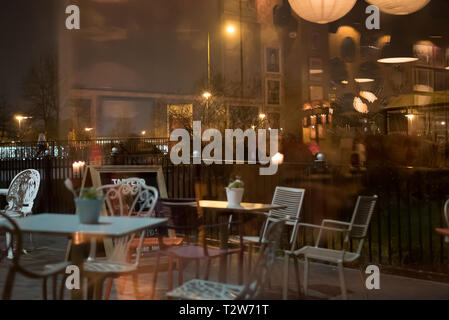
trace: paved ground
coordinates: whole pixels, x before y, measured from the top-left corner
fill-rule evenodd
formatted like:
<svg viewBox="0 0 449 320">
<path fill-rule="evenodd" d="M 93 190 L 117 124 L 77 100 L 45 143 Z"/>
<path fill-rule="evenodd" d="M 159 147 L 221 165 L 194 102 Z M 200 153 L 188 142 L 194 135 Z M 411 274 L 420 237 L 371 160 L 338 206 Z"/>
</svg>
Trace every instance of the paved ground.
<svg viewBox="0 0 449 320">
<path fill-rule="evenodd" d="M 345 273 L 349 294 L 349 299 L 384 299 L 389 300 L 412 299 L 449 299 L 449 284 L 408 278 L 390 275 L 381 275 L 381 290 L 368 292 L 363 289 L 359 271 L 352 269 L 346 269 Z M 334 267 L 320 264 L 312 264 L 311 269 L 309 299 L 341 299 L 337 272 Z M 24 264 L 31 264 L 35 267 L 47 263 L 61 261 L 64 257 L 67 239 L 54 237 L 36 236 L 38 248 L 23 258 Z M 41 281 L 28 279 L 18 275 L 15 282 L 13 294 L 13 299 L 32 300 L 42 300 Z M 276 264 L 272 273 L 271 286 L 262 298 L 268 299 L 281 299 L 281 281 L 283 273 L 283 262 L 281 258 Z M 127 281 L 123 293 L 118 293 L 116 287 L 120 287 L 123 279 L 115 280 L 110 300 L 121 299 L 136 299 L 131 279 Z M 152 272 L 139 275 L 139 299 L 149 299 L 151 295 Z M 157 299 L 164 299 L 167 286 L 167 272 L 161 271 L 159 274 L 156 295 Z M 290 264 L 289 299 L 298 299 L 293 268 L 293 263 Z M 0 289 L 2 290 L 8 268 L 8 261 L 2 261 L 0 265 Z M 194 266 L 187 265 L 184 275 L 185 281 L 194 277 Z M 237 274 L 235 265 L 232 266 L 230 276 L 230 282 L 235 283 Z M 217 280 L 217 263 L 212 266 L 211 280 Z M 174 281 L 177 282 L 177 275 L 175 271 Z M 69 293 L 66 289 L 66 298 L 69 298 Z M 5 238 L 0 237 L 2 245 Z M 300 265 L 300 273 L 302 276 L 302 265 Z M 151 265 L 153 261 L 146 261 Z M 233 263 L 238 259 L 234 258 Z"/>
</svg>

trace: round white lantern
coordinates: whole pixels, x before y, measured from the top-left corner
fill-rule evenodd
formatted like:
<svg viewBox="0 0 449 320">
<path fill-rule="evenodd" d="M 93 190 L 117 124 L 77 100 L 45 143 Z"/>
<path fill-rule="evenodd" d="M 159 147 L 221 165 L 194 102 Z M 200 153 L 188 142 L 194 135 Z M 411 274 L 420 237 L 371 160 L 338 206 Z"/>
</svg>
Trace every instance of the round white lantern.
<svg viewBox="0 0 449 320">
<path fill-rule="evenodd" d="M 308 21 L 321 24 L 324 24 L 335 21 L 341 18 L 347 14 L 354 6 L 357 0 L 288 0 L 294 12 L 302 18 Z"/>
<path fill-rule="evenodd" d="M 367 0 L 367 2 L 376 6 L 383 12 L 390 14 L 397 15 L 407 15 L 415 12 L 421 9 L 428 4 L 431 0 Z"/>
</svg>

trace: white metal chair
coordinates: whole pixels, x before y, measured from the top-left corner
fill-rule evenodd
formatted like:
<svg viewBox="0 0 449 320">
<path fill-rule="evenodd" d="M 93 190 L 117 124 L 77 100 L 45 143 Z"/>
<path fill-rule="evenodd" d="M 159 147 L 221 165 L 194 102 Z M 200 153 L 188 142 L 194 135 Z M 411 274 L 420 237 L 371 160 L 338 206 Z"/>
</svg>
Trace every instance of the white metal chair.
<svg viewBox="0 0 449 320">
<path fill-rule="evenodd" d="M 21 172 L 15 176 L 10 185 L 6 194 L 7 206 L 1 212 L 12 218 L 22 218 L 31 214 L 33 209 L 34 201 L 38 193 L 40 184 L 40 175 L 38 171 L 33 169 L 28 169 Z M 13 259 L 13 246 L 10 246 L 11 236 L 8 232 L 6 235 L 6 244 L 8 248 L 8 259 Z M 30 238 L 32 241 L 31 235 Z"/>
<path fill-rule="evenodd" d="M 260 256 L 250 279 L 245 286 L 230 285 L 221 283 L 197 279 L 191 280 L 179 287 L 167 293 L 168 298 L 191 300 L 250 300 L 258 298 L 262 292 L 265 286 L 273 267 L 276 257 L 277 252 L 279 248 L 281 236 L 284 225 L 284 221 L 279 221 L 270 225 L 267 229 L 266 235 L 263 242 Z"/>
<path fill-rule="evenodd" d="M 248 245 L 248 272 L 251 273 L 252 265 L 252 256 L 254 245 L 259 245 L 266 235 L 269 226 L 272 222 L 276 222 L 282 219 L 287 225 L 292 227 L 292 232 L 289 241 L 290 250 L 293 251 L 295 247 L 299 221 L 303 202 L 306 190 L 305 189 L 301 189 L 282 187 L 276 187 L 272 202 L 273 205 L 287 206 L 283 209 L 271 210 L 268 214 L 265 222 L 261 230 L 260 236 L 244 236 L 243 241 L 244 245 Z M 233 242 L 237 242 L 240 240 L 236 238 L 230 240 Z"/>
<path fill-rule="evenodd" d="M 359 196 L 350 222 L 346 222 L 326 219 L 322 221 L 321 226 L 301 223 L 299 226 L 314 228 L 320 230 L 314 246 L 306 246 L 298 250 L 293 251 L 288 253 L 296 259 L 299 256 L 304 256 L 304 295 L 307 295 L 309 268 L 309 263 L 310 259 L 336 264 L 338 267 L 342 295 L 343 299 L 347 299 L 346 285 L 344 275 L 344 264 L 354 262 L 360 258 L 365 239 L 367 235 L 371 219 L 378 197 L 376 196 Z M 344 238 L 343 249 L 337 250 L 319 247 L 323 231 L 333 231 L 341 233 Z M 358 246 L 354 252 L 349 251 L 348 247 L 352 239 L 358 241 Z"/>
<path fill-rule="evenodd" d="M 119 238 L 113 240 L 112 248 L 108 248 L 105 243 L 107 258 L 92 258 L 84 262 L 84 275 L 94 283 L 96 291 L 95 294 L 95 299 L 101 299 L 103 283 L 106 278 L 115 278 L 127 275 L 132 275 L 134 280 L 134 289 L 137 297 L 138 295 L 138 284 L 137 273 L 140 260 L 142 244 L 145 236 L 146 230 L 144 230 L 139 233 Z M 144 219 L 150 217 L 155 207 L 159 194 L 156 188 L 139 184 L 141 183 L 133 184 L 125 182 L 115 185 L 108 185 L 98 188 L 97 191 L 103 193 L 105 201 L 105 209 L 108 216 L 127 216 Z M 129 262 L 127 259 L 130 249 L 130 245 L 135 239 L 139 239 L 139 244 L 135 251 L 134 262 Z M 92 286 L 89 291 L 89 295 L 93 296 Z"/>
</svg>

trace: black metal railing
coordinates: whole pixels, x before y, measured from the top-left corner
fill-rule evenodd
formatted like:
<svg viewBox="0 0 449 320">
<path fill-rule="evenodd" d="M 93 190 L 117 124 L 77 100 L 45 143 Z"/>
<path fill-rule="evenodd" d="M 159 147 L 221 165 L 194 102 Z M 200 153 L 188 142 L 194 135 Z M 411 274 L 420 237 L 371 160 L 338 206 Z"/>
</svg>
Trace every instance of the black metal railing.
<svg viewBox="0 0 449 320">
<path fill-rule="evenodd" d="M 101 139 L 62 141 L 47 141 L 44 149 L 36 142 L 18 142 L 0 143 L 0 159 L 33 159 L 45 156 L 45 155 L 60 158 L 69 158 L 88 159 L 94 147 L 96 147 L 94 152 L 107 157 L 115 146 L 122 154 L 136 154 L 140 153 L 149 154 L 166 154 L 168 151 L 169 138 L 110 138 L 106 139 L 102 138 Z"/>
<path fill-rule="evenodd" d="M 435 228 L 445 226 L 443 215 L 443 203 L 448 198 L 449 182 L 449 169 L 439 169 L 391 167 L 368 167 L 364 172 L 350 173 L 343 167 L 333 167 L 327 174 L 315 174 L 309 164 L 297 163 L 289 163 L 281 165 L 277 174 L 272 176 L 260 176 L 258 165 L 173 165 L 167 156 L 162 154 L 148 154 L 144 155 L 123 155 L 103 158 L 103 164 L 138 165 L 162 165 L 169 197 L 195 197 L 194 181 L 200 181 L 201 199 L 226 200 L 225 189 L 230 177 L 241 176 L 245 184 L 244 201 L 270 203 L 276 186 L 306 188 L 306 194 L 303 205 L 302 220 L 309 223 L 319 223 L 324 218 L 350 220 L 357 195 L 378 195 L 379 199 L 364 249 L 364 262 L 407 269 L 411 269 L 449 274 L 447 248 L 443 238 L 435 232 Z M 39 170 L 42 177 L 40 191 L 35 206 L 34 213 L 47 212 L 71 213 L 75 211 L 72 195 L 64 188 L 64 179 L 73 176 L 72 167 L 73 160 L 89 160 L 46 156 L 41 158 L 31 159 L 0 159 L 0 188 L 7 188 L 14 176 L 23 169 L 33 168 Z M 261 219 L 252 219 L 245 232 L 257 234 L 260 229 Z M 298 246 L 313 241 L 313 233 L 303 232 L 298 239 Z M 334 248 L 340 248 L 343 240 L 337 236 L 328 237 L 327 245 Z"/>
</svg>

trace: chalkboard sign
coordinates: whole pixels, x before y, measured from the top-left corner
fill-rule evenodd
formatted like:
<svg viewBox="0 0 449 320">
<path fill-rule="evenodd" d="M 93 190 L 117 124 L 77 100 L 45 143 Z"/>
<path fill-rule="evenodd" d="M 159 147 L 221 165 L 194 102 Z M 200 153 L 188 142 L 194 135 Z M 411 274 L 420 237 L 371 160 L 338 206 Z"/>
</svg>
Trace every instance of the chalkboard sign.
<svg viewBox="0 0 449 320">
<path fill-rule="evenodd" d="M 120 183 L 122 180 L 130 178 L 139 178 L 144 180 L 146 185 L 154 187 L 158 189 L 160 198 L 167 198 L 167 191 L 163 171 L 161 166 L 90 166 L 90 170 L 93 187 L 98 187 L 106 185 L 111 185 Z"/>
</svg>

